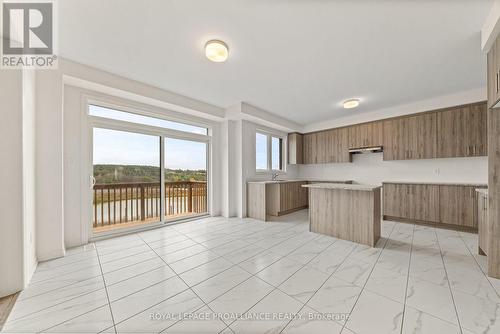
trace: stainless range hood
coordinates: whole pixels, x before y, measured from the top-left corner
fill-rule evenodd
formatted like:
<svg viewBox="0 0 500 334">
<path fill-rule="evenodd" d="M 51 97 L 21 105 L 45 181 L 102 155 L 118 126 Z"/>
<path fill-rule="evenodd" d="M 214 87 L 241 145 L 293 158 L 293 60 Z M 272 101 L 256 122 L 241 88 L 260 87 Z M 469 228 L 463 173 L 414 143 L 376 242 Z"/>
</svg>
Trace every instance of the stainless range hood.
<svg viewBox="0 0 500 334">
<path fill-rule="evenodd" d="M 356 148 L 349 149 L 349 153 L 355 154 L 368 153 L 378 153 L 383 151 L 383 147 L 381 146 L 376 146 L 372 147 Z"/>
</svg>

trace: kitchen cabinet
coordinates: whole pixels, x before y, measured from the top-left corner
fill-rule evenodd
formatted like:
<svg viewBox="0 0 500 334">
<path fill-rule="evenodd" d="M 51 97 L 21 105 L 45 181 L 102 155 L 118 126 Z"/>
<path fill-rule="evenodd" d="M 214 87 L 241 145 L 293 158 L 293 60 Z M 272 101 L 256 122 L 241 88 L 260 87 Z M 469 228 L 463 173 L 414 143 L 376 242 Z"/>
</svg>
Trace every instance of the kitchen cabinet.
<svg viewBox="0 0 500 334">
<path fill-rule="evenodd" d="M 377 122 L 373 122 L 356 125 L 349 127 L 349 148 L 361 148 L 366 147 L 381 146 L 383 142 L 383 122 L 378 120 Z"/>
<path fill-rule="evenodd" d="M 436 157 L 437 143 L 437 132 L 436 113 L 425 113 L 420 115 L 398 118 L 384 121 L 383 160 L 399 160 L 422 159 L 430 159 Z"/>
<path fill-rule="evenodd" d="M 439 192 L 440 210 L 440 223 L 447 225 L 455 225 L 473 228 L 477 228 L 477 203 L 475 187 L 465 186 L 445 185 L 447 186 L 440 186 Z"/>
<path fill-rule="evenodd" d="M 478 231 L 478 253 L 481 255 L 487 255 L 488 249 L 488 234 L 489 236 L 488 227 L 488 196 L 486 192 L 478 192 L 477 196 L 478 200 L 477 209 Z"/>
<path fill-rule="evenodd" d="M 303 135 L 298 133 L 292 133 L 288 134 L 288 163 L 291 164 L 302 164 L 303 162 Z"/>
<path fill-rule="evenodd" d="M 383 184 L 384 213 L 385 219 L 405 220 L 430 224 L 446 225 L 457 229 L 468 230 L 477 230 L 478 224 L 476 188 L 484 188 L 484 185 L 450 185 L 410 183 L 387 182 Z"/>
<path fill-rule="evenodd" d="M 312 164 L 316 163 L 314 159 L 315 159 L 315 154 L 316 134 L 314 133 L 303 134 L 303 163 L 306 164 Z"/>
<path fill-rule="evenodd" d="M 439 131 L 438 144 L 438 152 L 437 157 L 441 158 L 456 157 L 487 156 L 487 112 L 486 104 L 482 103 L 481 104 L 469 105 L 464 106 L 444 111 L 438 113 L 438 127 Z"/>
<path fill-rule="evenodd" d="M 430 222 L 439 222 L 439 186 L 435 185 L 417 184 L 397 184 L 385 183 L 383 187 L 384 197 L 384 215 L 412 220 Z"/>
<path fill-rule="evenodd" d="M 487 55 L 487 81 L 488 107 L 490 108 L 494 106 L 500 98 L 500 41 L 497 36 L 497 39 L 491 47 Z"/>
<path fill-rule="evenodd" d="M 348 150 L 349 148 L 349 128 L 339 128 L 326 131 L 326 138 L 327 142 L 326 147 L 326 163 L 336 163 L 351 162 L 351 157 Z"/>
</svg>

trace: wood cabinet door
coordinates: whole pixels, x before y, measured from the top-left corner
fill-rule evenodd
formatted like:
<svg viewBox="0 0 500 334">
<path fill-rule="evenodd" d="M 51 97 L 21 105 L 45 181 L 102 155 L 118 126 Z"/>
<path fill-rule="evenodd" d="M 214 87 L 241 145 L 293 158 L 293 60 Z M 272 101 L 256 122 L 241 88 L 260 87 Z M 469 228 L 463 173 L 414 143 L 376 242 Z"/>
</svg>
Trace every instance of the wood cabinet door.
<svg viewBox="0 0 500 334">
<path fill-rule="evenodd" d="M 438 158 L 455 157 L 462 157 L 467 156 L 468 152 L 467 151 L 466 128 L 467 126 L 466 121 L 467 107 L 462 108 L 452 109 L 446 111 L 438 112 L 438 119 L 439 137 L 438 142 Z"/>
<path fill-rule="evenodd" d="M 496 49 L 497 41 L 491 47 L 491 48 L 487 55 L 487 85 L 488 103 L 488 107 L 492 107 L 496 102 L 498 91 L 498 87 L 499 83 L 497 62 L 496 55 Z"/>
<path fill-rule="evenodd" d="M 312 164 L 314 163 L 313 150 L 313 134 L 305 134 L 303 137 L 303 163 L 306 164 Z"/>
<path fill-rule="evenodd" d="M 405 218 L 409 218 L 409 198 L 409 190 L 407 185 L 401 184 L 394 184 L 385 183 L 383 186 L 383 204 L 384 208 L 383 215 L 392 217 Z"/>
<path fill-rule="evenodd" d="M 407 118 L 400 118 L 384 121 L 383 126 L 384 126 L 383 135 L 383 160 L 403 160 L 407 158 L 408 146 L 408 137 L 407 132 L 409 124 Z"/>
<path fill-rule="evenodd" d="M 481 156 L 487 155 L 487 116 L 485 104 L 474 104 L 452 109 L 444 111 L 438 113 L 438 126 L 439 130 L 438 149 L 438 157 L 442 158 L 451 157 L 458 157 Z"/>
<path fill-rule="evenodd" d="M 369 123 L 368 137 L 367 146 L 382 146 L 383 144 L 383 140 L 384 122 L 382 121 L 377 121 L 375 122 Z"/>
<path fill-rule="evenodd" d="M 439 192 L 440 196 L 439 202 L 440 204 L 440 223 L 444 224 L 464 226 L 465 227 L 477 227 L 477 217 L 475 210 L 477 206 L 474 187 L 458 186 L 451 186 L 440 186 Z"/>
<path fill-rule="evenodd" d="M 335 129 L 336 135 L 335 161 L 333 162 L 342 163 L 351 162 L 351 156 L 349 152 L 349 128 L 347 127 Z"/>
<path fill-rule="evenodd" d="M 327 136 L 325 131 L 321 131 L 323 132 L 318 132 L 314 134 L 315 140 L 316 138 L 315 144 L 313 150 L 315 153 L 315 157 L 314 162 L 319 164 L 322 163 L 326 163 L 327 161 L 327 154 L 326 150 Z"/>
<path fill-rule="evenodd" d="M 289 134 L 288 135 L 288 163 L 291 164 L 302 164 L 303 162 L 303 135 L 301 134 L 295 133 L 291 133 Z"/>
<path fill-rule="evenodd" d="M 329 163 L 336 162 L 337 156 L 339 153 L 337 150 L 337 142 L 338 140 L 337 135 L 337 131 L 334 129 L 325 132 L 325 163 Z"/>
<path fill-rule="evenodd" d="M 437 145 L 437 118 L 436 113 L 427 113 L 416 116 L 406 117 L 404 127 L 403 125 L 406 146 L 405 159 L 431 159 L 436 157 Z"/>
<path fill-rule="evenodd" d="M 487 156 L 487 107 L 486 103 L 480 103 L 482 104 L 471 105 L 468 109 L 466 116 L 466 135 L 467 143 L 466 143 L 468 155 L 466 156 Z"/>
<path fill-rule="evenodd" d="M 431 185 L 419 184 L 417 185 L 409 185 L 411 194 L 409 207 L 410 213 L 410 219 L 428 222 L 439 222 L 440 218 L 439 209 L 439 185 Z"/>
<path fill-rule="evenodd" d="M 306 184 L 306 182 L 288 182 L 284 183 L 279 183 L 280 193 L 279 197 L 280 207 L 279 211 L 283 212 L 296 209 L 307 205 L 307 188 L 303 188 L 302 185 Z"/>
<path fill-rule="evenodd" d="M 354 125 L 349 127 L 349 148 L 357 148 L 364 147 L 363 143 L 365 138 L 364 139 L 363 130 L 364 130 L 362 125 Z"/>
</svg>

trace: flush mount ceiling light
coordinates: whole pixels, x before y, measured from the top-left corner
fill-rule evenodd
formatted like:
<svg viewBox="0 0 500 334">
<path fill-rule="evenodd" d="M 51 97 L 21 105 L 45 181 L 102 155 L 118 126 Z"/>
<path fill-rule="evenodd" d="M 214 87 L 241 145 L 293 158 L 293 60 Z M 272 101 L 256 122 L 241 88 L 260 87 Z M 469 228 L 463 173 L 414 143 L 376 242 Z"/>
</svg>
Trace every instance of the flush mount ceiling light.
<svg viewBox="0 0 500 334">
<path fill-rule="evenodd" d="M 359 106 L 359 99 L 350 99 L 343 102 L 343 107 L 346 109 L 357 108 L 355 107 Z"/>
<path fill-rule="evenodd" d="M 214 62 L 223 62 L 227 60 L 228 56 L 228 48 L 226 44 L 222 41 L 218 40 L 211 40 L 206 43 L 205 48 L 205 54 L 208 59 Z"/>
</svg>

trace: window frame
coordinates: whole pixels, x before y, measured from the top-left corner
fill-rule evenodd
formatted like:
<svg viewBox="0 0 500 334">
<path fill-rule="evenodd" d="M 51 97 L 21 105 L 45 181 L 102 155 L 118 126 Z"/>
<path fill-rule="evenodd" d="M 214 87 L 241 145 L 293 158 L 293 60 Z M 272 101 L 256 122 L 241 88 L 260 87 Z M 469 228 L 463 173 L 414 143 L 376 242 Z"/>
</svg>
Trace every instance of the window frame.
<svg viewBox="0 0 500 334">
<path fill-rule="evenodd" d="M 254 154 L 255 160 L 257 156 L 257 145 L 256 147 L 257 134 L 266 136 L 267 154 L 267 169 L 258 169 L 256 161 L 255 162 L 255 168 L 256 174 L 266 174 L 273 173 L 286 174 L 286 135 L 280 134 L 274 132 L 258 129 L 256 129 L 254 139 L 255 149 Z M 280 142 L 280 149 L 281 151 L 279 156 L 280 160 L 281 169 L 273 169 L 272 162 L 272 158 L 273 154 L 272 149 L 272 138 L 277 138 Z"/>
</svg>

